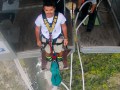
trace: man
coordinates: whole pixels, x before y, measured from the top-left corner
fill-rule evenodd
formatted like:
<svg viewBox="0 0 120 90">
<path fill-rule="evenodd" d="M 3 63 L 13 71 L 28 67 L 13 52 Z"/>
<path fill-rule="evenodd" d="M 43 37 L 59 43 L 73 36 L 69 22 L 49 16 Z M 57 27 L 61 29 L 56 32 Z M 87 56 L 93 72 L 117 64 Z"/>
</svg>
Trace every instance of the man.
<svg viewBox="0 0 120 90">
<path fill-rule="evenodd" d="M 60 61 L 62 60 L 63 49 L 63 45 L 66 46 L 68 45 L 67 29 L 67 27 L 65 21 L 66 23 L 66 19 L 62 13 L 55 13 L 55 2 L 52 1 L 54 0 L 47 0 L 49 1 L 45 0 L 47 1 L 43 3 L 43 10 L 42 14 L 39 15 L 35 21 L 36 26 L 35 28 L 35 32 L 37 43 L 38 46 L 41 47 L 43 43 L 46 55 L 46 60 L 51 61 L 52 59 L 51 54 L 53 54 L 53 52 L 57 53 L 57 60 Z M 40 38 L 41 36 L 41 40 Z"/>
<path fill-rule="evenodd" d="M 79 18 L 80 18 L 80 20 L 83 20 L 87 14 L 89 14 L 89 20 L 88 20 L 87 29 L 86 29 L 87 32 L 91 32 L 91 30 L 94 28 L 94 23 L 95 23 L 96 15 L 97 15 L 96 6 L 97 5 L 97 1 L 96 0 L 78 0 L 78 5 L 77 5 L 77 8 L 76 11 L 78 11 L 81 5 L 83 4 L 85 1 L 91 1 L 92 5 L 90 3 L 87 4 L 82 9 L 80 14 L 81 14 Z M 90 10 L 89 10 L 90 9 Z M 89 10 L 89 11 L 88 10 Z"/>
</svg>

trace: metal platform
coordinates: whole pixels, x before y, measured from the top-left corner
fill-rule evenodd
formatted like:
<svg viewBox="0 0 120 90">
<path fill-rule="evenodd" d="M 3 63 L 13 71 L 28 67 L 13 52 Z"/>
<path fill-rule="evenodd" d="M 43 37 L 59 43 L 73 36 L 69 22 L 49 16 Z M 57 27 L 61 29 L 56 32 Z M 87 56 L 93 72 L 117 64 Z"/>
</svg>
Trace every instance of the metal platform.
<svg viewBox="0 0 120 90">
<path fill-rule="evenodd" d="M 116 22 L 113 14 L 110 8 L 106 3 L 107 2 L 102 1 L 102 2 L 99 7 L 98 10 L 98 17 L 100 24 L 101 25 L 95 25 L 94 29 L 90 32 L 86 32 L 86 26 L 84 26 L 84 25 L 79 28 L 79 40 L 80 44 L 81 52 L 86 53 L 120 53 L 120 32 L 118 26 Z"/>
<path fill-rule="evenodd" d="M 20 1 L 19 5 L 21 6 L 15 11 L 15 17 L 13 23 L 11 23 L 12 25 L 10 26 L 10 22 L 8 26 L 8 28 L 4 26 L 7 30 L 6 31 L 11 33 L 13 34 L 10 38 L 10 34 L 3 34 L 5 38 L 8 42 L 13 51 L 16 53 L 17 57 L 21 58 L 24 57 L 35 57 L 39 56 L 39 54 L 40 50 L 38 46 L 37 48 L 35 36 L 35 32 L 34 30 L 35 26 L 34 22 L 37 16 L 41 13 L 42 9 L 42 0 L 32 1 L 34 0 L 29 1 L 25 0 L 27 1 Z M 119 47 L 120 43 L 120 33 L 118 29 L 118 27 L 115 21 L 114 15 L 112 13 L 111 9 L 104 4 L 104 2 L 103 1 L 100 5 L 98 13 L 98 17 L 100 24 L 100 25 L 94 27 L 94 28 L 91 33 L 90 31 L 89 33 L 85 31 L 86 27 L 87 26 L 82 26 L 79 28 L 79 32 L 78 35 L 80 38 L 79 40 L 80 44 L 80 48 L 81 52 L 86 53 L 119 53 L 120 51 Z M 68 33 L 69 43 L 68 48 L 72 50 L 73 48 L 74 50 L 73 33 L 72 26 L 70 17 L 70 13 L 66 8 L 65 12 L 66 11 L 65 15 L 67 19 Z M 12 28 L 14 29 L 15 29 L 15 32 L 18 30 L 17 35 L 13 32 Z M 11 38 L 13 38 L 17 41 L 11 41 L 8 39 L 14 40 Z M 34 52 L 33 56 L 31 53 L 33 53 Z M 8 17 L 7 19 L 9 19 Z M 3 23 L 2 21 L 1 23 Z M 11 29 L 8 29 L 9 28 Z"/>
</svg>

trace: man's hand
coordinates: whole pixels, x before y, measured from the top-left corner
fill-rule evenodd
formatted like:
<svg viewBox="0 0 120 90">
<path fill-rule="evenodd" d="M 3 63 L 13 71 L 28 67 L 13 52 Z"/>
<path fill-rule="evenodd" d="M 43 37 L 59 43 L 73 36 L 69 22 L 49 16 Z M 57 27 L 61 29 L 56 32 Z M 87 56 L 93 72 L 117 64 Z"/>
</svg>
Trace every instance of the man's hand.
<svg viewBox="0 0 120 90">
<path fill-rule="evenodd" d="M 93 13 L 92 10 L 88 10 L 88 13 L 89 15 Z"/>
<path fill-rule="evenodd" d="M 94 11 L 96 7 L 96 4 L 92 4 L 92 6 L 90 10 L 88 10 L 88 14 L 92 14 Z"/>
<path fill-rule="evenodd" d="M 64 39 L 64 46 L 67 46 L 68 44 L 68 39 Z"/>
<path fill-rule="evenodd" d="M 41 41 L 39 39 L 37 42 L 37 46 L 41 47 L 42 45 Z"/>
</svg>

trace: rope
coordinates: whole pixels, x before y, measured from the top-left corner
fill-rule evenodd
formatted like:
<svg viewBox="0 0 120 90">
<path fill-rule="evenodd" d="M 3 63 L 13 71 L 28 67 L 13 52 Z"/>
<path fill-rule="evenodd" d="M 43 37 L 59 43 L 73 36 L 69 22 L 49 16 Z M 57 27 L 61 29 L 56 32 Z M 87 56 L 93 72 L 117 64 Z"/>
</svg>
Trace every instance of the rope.
<svg viewBox="0 0 120 90">
<path fill-rule="evenodd" d="M 84 6 L 85 5 L 88 3 L 92 2 L 91 1 L 87 1 L 83 3 L 79 9 L 79 11 L 76 16 L 75 21 L 75 26 L 80 12 L 81 10 Z"/>
<path fill-rule="evenodd" d="M 72 69 L 73 57 L 73 52 L 71 55 L 71 60 L 70 73 L 70 90 L 71 90 L 72 80 Z"/>
<path fill-rule="evenodd" d="M 62 81 L 61 84 L 67 89 L 65 90 L 69 90 L 69 89 Z"/>
<path fill-rule="evenodd" d="M 80 53 L 79 48 L 78 42 L 77 44 L 77 48 L 79 59 L 81 68 L 82 74 L 82 82 L 83 90 L 85 90 L 85 86 L 84 77 L 84 72 L 82 62 Z"/>
<path fill-rule="evenodd" d="M 82 82 L 83 90 L 85 90 L 85 86 L 84 73 L 82 62 L 80 52 L 79 48 L 80 50 L 78 42 L 76 42 L 77 46 L 78 55 L 80 63 L 82 74 Z M 90 1 L 85 1 L 87 2 L 83 3 L 79 10 L 79 12 L 77 14 L 75 21 L 75 26 L 78 18 L 78 16 L 81 10 L 85 4 L 90 3 Z M 82 23 L 90 16 L 88 14 L 77 27 L 76 30 L 76 35 L 77 37 L 77 32 Z M 99 6 L 102 0 L 97 4 L 96 8 Z"/>
<path fill-rule="evenodd" d="M 97 5 L 96 7 L 97 7 L 99 6 L 102 1 L 103 0 L 100 0 Z M 96 8 L 96 9 L 97 9 L 98 8 Z"/>
</svg>

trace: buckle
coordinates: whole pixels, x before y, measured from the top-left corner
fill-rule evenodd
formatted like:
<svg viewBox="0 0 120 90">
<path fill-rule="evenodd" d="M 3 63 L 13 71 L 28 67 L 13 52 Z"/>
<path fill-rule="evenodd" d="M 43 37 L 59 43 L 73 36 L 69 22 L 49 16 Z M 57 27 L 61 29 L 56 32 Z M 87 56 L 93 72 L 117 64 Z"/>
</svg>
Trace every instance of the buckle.
<svg viewBox="0 0 120 90">
<path fill-rule="evenodd" d="M 63 59 L 62 57 L 57 57 L 57 61 L 59 62 L 64 60 Z"/>
<path fill-rule="evenodd" d="M 52 61 L 52 57 L 46 57 L 46 60 L 50 62 Z"/>
</svg>

